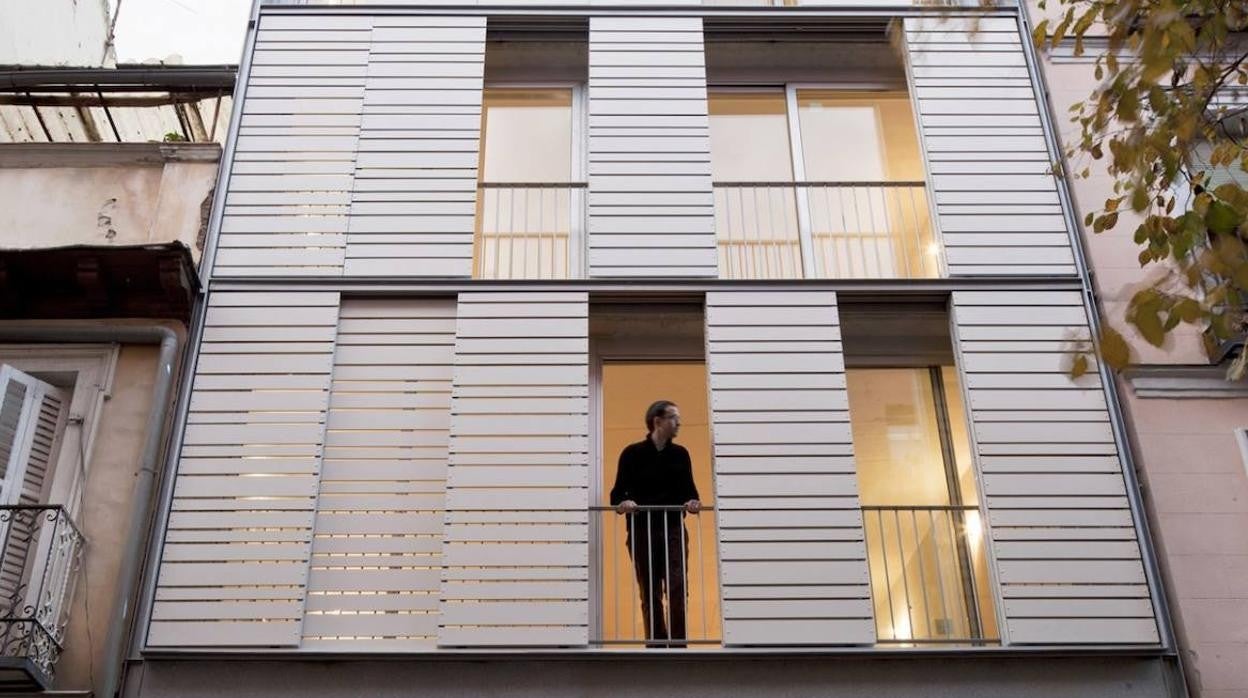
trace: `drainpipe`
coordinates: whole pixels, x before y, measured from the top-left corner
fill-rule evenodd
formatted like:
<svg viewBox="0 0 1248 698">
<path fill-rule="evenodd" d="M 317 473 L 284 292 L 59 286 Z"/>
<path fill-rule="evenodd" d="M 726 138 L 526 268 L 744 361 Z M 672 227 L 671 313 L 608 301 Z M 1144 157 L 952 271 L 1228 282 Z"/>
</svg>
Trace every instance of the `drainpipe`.
<svg viewBox="0 0 1248 698">
<path fill-rule="evenodd" d="M 179 341 L 175 331 L 163 326 L 105 327 L 42 322 L 18 323 L 0 323 L 0 342 L 59 343 L 85 343 L 160 344 L 157 371 L 134 491 L 134 502 L 119 568 L 116 596 L 104 647 L 105 662 L 98 695 L 102 698 L 112 698 L 118 689 L 126 639 L 132 622 L 132 605 L 142 562 L 148 524 L 152 515 L 153 493 L 157 477 L 163 430 L 174 380 L 174 365 L 178 357 Z"/>
</svg>

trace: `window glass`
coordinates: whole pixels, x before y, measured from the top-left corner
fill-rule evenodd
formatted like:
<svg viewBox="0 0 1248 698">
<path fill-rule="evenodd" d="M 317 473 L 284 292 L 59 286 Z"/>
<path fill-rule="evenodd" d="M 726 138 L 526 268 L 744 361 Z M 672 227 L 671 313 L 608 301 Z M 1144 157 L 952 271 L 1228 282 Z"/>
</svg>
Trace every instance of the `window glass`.
<svg viewBox="0 0 1248 698">
<path fill-rule="evenodd" d="M 864 92 L 821 90 L 799 90 L 797 94 L 799 123 L 806 181 L 916 181 L 924 178 L 913 116 L 908 96 L 903 92 Z"/>
<path fill-rule="evenodd" d="M 485 90 L 483 98 L 482 135 L 480 178 L 486 182 L 572 182 L 572 90 L 567 89 L 491 88 Z"/>
<path fill-rule="evenodd" d="M 948 485 L 930 374 L 927 368 L 887 368 L 883 369 L 848 369 L 847 380 L 854 451 L 859 479 L 860 497 L 863 505 L 948 505 L 949 501 Z"/>
<path fill-rule="evenodd" d="M 713 92 L 708 96 L 711 147 L 712 177 L 715 182 L 739 182 L 743 181 L 786 182 L 793 180 L 785 96 L 781 91 L 769 92 Z"/>
</svg>

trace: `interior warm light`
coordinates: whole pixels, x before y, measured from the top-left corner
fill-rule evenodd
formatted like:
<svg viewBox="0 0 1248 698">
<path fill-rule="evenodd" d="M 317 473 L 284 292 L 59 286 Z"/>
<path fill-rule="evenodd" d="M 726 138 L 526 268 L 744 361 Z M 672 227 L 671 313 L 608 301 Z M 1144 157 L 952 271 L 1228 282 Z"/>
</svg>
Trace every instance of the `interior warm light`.
<svg viewBox="0 0 1248 698">
<path fill-rule="evenodd" d="M 978 511 L 967 511 L 965 515 L 965 531 L 968 541 L 974 544 L 978 544 L 982 538 L 983 532 L 982 522 Z"/>
</svg>

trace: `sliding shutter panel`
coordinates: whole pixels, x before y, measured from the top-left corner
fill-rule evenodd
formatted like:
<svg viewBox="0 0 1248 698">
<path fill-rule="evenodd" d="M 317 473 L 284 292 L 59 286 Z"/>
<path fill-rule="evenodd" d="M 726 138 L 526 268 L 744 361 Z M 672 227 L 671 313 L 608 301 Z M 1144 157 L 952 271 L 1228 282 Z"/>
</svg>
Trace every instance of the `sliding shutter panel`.
<svg viewBox="0 0 1248 698">
<path fill-rule="evenodd" d="M 869 644 L 875 641 L 863 524 L 859 506 L 836 297 L 832 292 L 777 291 L 773 292 L 715 292 L 707 294 L 707 334 L 721 563 L 725 645 L 833 645 Z"/>
<path fill-rule="evenodd" d="M 460 293 L 455 349 L 441 624 L 438 643 L 443 646 L 585 646 L 588 641 L 588 302 L 587 293 L 516 293 Z"/>
<path fill-rule="evenodd" d="M 589 269 L 591 277 L 716 277 L 717 267 L 702 22 L 697 17 L 595 17 L 590 19 L 589 98 Z"/>
<path fill-rule="evenodd" d="M 1076 274 L 1070 238 L 1051 167 L 1052 158 L 1043 131 L 1037 97 L 1032 85 L 1019 27 L 1013 17 L 954 18 L 916 17 L 905 19 L 905 37 L 917 109 L 950 275 L 1072 275 Z"/>
<path fill-rule="evenodd" d="M 340 275 L 343 268 L 352 186 L 369 55 L 371 21 L 368 17 L 265 15 L 260 22 L 241 109 L 240 126 L 225 187 L 226 197 L 213 271 L 215 277 Z"/>
<path fill-rule="evenodd" d="M 337 292 L 218 292 L 210 295 L 163 550 L 148 645 L 154 647 L 219 646 L 298 646 L 307 585 L 309 559 L 339 304 Z"/>
<path fill-rule="evenodd" d="M 374 17 L 363 102 L 363 114 L 351 206 L 345 270 L 347 276 L 404 276 L 467 277 L 471 275 L 485 43 L 485 17 L 378 16 Z"/>
<path fill-rule="evenodd" d="M 453 299 L 344 300 L 340 316 L 323 464 L 317 507 L 302 648 L 318 650 L 369 651 L 432 649 L 437 630 L 455 312 Z"/>
<path fill-rule="evenodd" d="M 1075 380 L 1068 375 L 1075 354 L 1088 348 L 1090 331 L 1079 291 L 958 292 L 953 293 L 953 316 L 992 537 L 992 548 L 997 564 L 1008 641 L 1012 644 L 1158 644 L 1159 638 L 1128 495 L 1099 375 L 1094 370 Z"/>
</svg>

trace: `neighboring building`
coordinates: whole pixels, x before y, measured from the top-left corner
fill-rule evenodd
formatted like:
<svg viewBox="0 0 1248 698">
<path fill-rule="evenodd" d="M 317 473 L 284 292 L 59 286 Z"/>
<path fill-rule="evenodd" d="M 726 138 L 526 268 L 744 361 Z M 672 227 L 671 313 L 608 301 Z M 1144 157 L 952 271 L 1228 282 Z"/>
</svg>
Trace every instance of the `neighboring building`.
<svg viewBox="0 0 1248 698">
<path fill-rule="evenodd" d="M 1208 698 L 1243 698 L 1248 695 L 1248 586 L 1248 417 L 1248 385 L 1225 380 L 1229 346 L 1207 351 L 1198 330 L 1184 324 L 1175 330 L 1160 350 L 1143 341 L 1123 320 L 1131 295 L 1161 271 L 1154 267 L 1141 271 L 1137 258 L 1139 247 L 1131 240 L 1139 220 L 1126 211 L 1114 231 L 1083 236 L 1098 302 L 1106 321 L 1130 338 L 1138 360 L 1118 381 L 1118 394 L 1129 426 L 1154 536 L 1171 600 L 1174 623 L 1191 693 Z M 1042 60 L 1053 113 L 1070 144 L 1077 135 L 1077 126 L 1064 122 L 1070 104 L 1086 99 L 1096 85 L 1092 67 L 1100 43 L 1092 32 L 1086 56 L 1075 56 L 1072 43 L 1049 53 Z M 1099 210 L 1112 195 L 1112 180 L 1097 163 L 1087 162 L 1077 167 L 1093 166 L 1093 177 L 1076 181 L 1072 189 L 1076 207 L 1083 212 Z"/>
<path fill-rule="evenodd" d="M 257 3 L 204 258 L 206 309 L 192 328 L 192 352 L 144 588 L 135 652 L 122 689 L 125 696 L 487 694 L 646 695 L 1173 696 L 1184 689 L 1119 417 L 1104 371 L 1068 377 L 1096 325 L 1064 183 L 1047 173 L 1057 153 L 1020 7 L 956 9 L 909 5 L 654 5 L 623 2 L 540 5 Z M 660 396 L 681 403 L 698 489 L 713 508 L 688 522 L 688 639 L 646 639 L 621 518 L 605 507 L 619 447 L 638 438 L 642 409 Z"/>
<path fill-rule="evenodd" d="M 166 458 L 164 448 L 188 327 L 200 284 L 196 273 L 222 149 L 204 125 L 219 117 L 225 133 L 234 68 L 117 70 L 73 68 L 0 71 L 0 670 L 0 691 L 55 691 L 61 695 L 108 695 L 116 684 L 133 614 L 133 595 L 150 526 L 152 494 Z"/>
<path fill-rule="evenodd" d="M 92 67 L 111 67 L 114 59 L 111 43 L 111 20 L 108 0 L 5 0 L 0 6 L 0 66 L 22 65 Z"/>
</svg>

